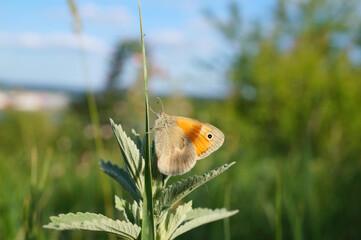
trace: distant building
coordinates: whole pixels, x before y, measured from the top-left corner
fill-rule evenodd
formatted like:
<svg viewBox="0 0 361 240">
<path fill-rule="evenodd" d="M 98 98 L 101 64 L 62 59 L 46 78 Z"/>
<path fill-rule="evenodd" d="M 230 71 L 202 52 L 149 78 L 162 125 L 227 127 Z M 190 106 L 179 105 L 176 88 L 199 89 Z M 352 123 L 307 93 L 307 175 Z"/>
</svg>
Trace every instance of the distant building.
<svg viewBox="0 0 361 240">
<path fill-rule="evenodd" d="M 11 89 L 7 90 L 0 89 L 0 110 L 13 110 L 28 111 L 51 110 L 63 110 L 67 108 L 70 104 L 71 100 L 68 94 L 58 91 L 44 91 L 40 90 L 16 89 L 17 90 Z"/>
</svg>

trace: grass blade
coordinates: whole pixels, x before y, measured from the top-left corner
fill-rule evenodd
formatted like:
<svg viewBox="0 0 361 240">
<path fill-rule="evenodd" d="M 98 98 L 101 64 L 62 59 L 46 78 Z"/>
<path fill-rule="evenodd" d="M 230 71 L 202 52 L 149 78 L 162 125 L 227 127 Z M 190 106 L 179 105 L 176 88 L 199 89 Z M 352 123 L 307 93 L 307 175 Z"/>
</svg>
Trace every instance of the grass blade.
<svg viewBox="0 0 361 240">
<path fill-rule="evenodd" d="M 145 92 L 145 105 L 146 111 L 145 132 L 146 130 L 145 137 L 146 135 L 145 144 L 145 178 L 143 202 L 143 214 L 142 229 L 142 233 L 141 240 L 150 240 L 155 239 L 154 219 L 153 208 L 152 183 L 152 178 L 150 146 L 150 138 L 149 115 L 149 104 L 148 95 L 147 76 L 146 59 L 144 39 L 141 11 L 140 3 L 138 0 L 139 12 L 140 25 L 141 37 L 142 57 L 143 63 L 143 69 Z"/>
</svg>

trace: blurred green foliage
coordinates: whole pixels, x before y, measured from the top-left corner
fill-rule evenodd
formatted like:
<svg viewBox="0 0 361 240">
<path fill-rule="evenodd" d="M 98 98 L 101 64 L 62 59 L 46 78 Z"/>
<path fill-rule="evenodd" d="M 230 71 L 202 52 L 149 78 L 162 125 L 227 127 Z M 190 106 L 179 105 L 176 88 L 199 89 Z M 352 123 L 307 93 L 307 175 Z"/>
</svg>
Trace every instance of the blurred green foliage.
<svg viewBox="0 0 361 240">
<path fill-rule="evenodd" d="M 361 163 L 360 159 L 361 125 L 361 113 L 358 109 L 361 102 L 361 72 L 360 59 L 354 59 L 354 53 L 360 51 L 361 43 L 360 38 L 361 22 L 357 1 L 279 1 L 273 13 L 272 27 L 255 23 L 253 30 L 245 29 L 237 5 L 231 5 L 230 20 L 220 21 L 211 15 L 211 20 L 235 49 L 227 76 L 233 85 L 231 94 L 223 100 L 209 100 L 191 99 L 177 95 L 162 99 L 167 113 L 193 117 L 215 125 L 224 131 L 226 138 L 224 146 L 206 159 L 199 162 L 188 175 L 201 173 L 227 162 L 237 161 L 236 165 L 216 181 L 191 194 L 194 206 L 207 206 L 214 208 L 225 205 L 231 209 L 239 209 L 239 213 L 224 224 L 220 222 L 211 223 L 184 235 L 181 239 L 222 239 L 229 234 L 231 239 L 359 239 L 361 235 Z M 38 112 L 34 113 L 6 112 L 0 114 L 1 131 L 0 170 L 0 239 L 21 239 L 25 237 L 39 239 L 107 239 L 105 235 L 82 232 L 58 232 L 42 229 L 49 216 L 64 212 L 86 211 L 104 213 L 104 193 L 101 188 L 99 166 L 85 100 L 81 100 L 66 112 Z M 143 96 L 136 82 L 132 88 L 115 93 L 97 96 L 98 107 L 106 158 L 121 165 L 119 152 L 110 130 L 108 120 L 109 116 L 123 124 L 128 132 L 132 127 L 144 132 L 143 120 L 144 116 Z M 123 195 L 122 191 L 109 179 L 112 194 Z M 157 108 L 156 101 L 151 101 L 153 108 Z"/>
</svg>

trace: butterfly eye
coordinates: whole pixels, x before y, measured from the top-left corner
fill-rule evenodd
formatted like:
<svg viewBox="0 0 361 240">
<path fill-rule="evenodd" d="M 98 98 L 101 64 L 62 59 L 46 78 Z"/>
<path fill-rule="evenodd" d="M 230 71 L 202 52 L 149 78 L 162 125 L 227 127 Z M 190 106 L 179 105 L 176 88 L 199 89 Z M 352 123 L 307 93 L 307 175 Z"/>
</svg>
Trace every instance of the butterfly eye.
<svg viewBox="0 0 361 240">
<path fill-rule="evenodd" d="M 214 136 L 210 133 L 209 134 L 208 132 L 207 137 L 210 141 L 213 137 Z"/>
</svg>

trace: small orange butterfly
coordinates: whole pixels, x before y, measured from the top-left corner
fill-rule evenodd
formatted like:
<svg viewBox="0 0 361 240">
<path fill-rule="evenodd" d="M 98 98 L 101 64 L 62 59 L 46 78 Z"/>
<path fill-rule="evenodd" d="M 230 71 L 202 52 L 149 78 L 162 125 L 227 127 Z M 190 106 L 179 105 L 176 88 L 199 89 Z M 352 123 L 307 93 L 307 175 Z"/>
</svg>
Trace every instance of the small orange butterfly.
<svg viewBox="0 0 361 240">
<path fill-rule="evenodd" d="M 225 137 L 222 131 L 210 124 L 188 118 L 176 116 L 170 116 L 161 112 L 155 122 L 153 130 L 155 131 L 155 148 L 158 161 L 157 160 L 157 165 L 160 172 L 166 175 L 180 175 L 187 172 L 193 168 L 197 160 L 203 159 L 222 146 Z"/>
</svg>

